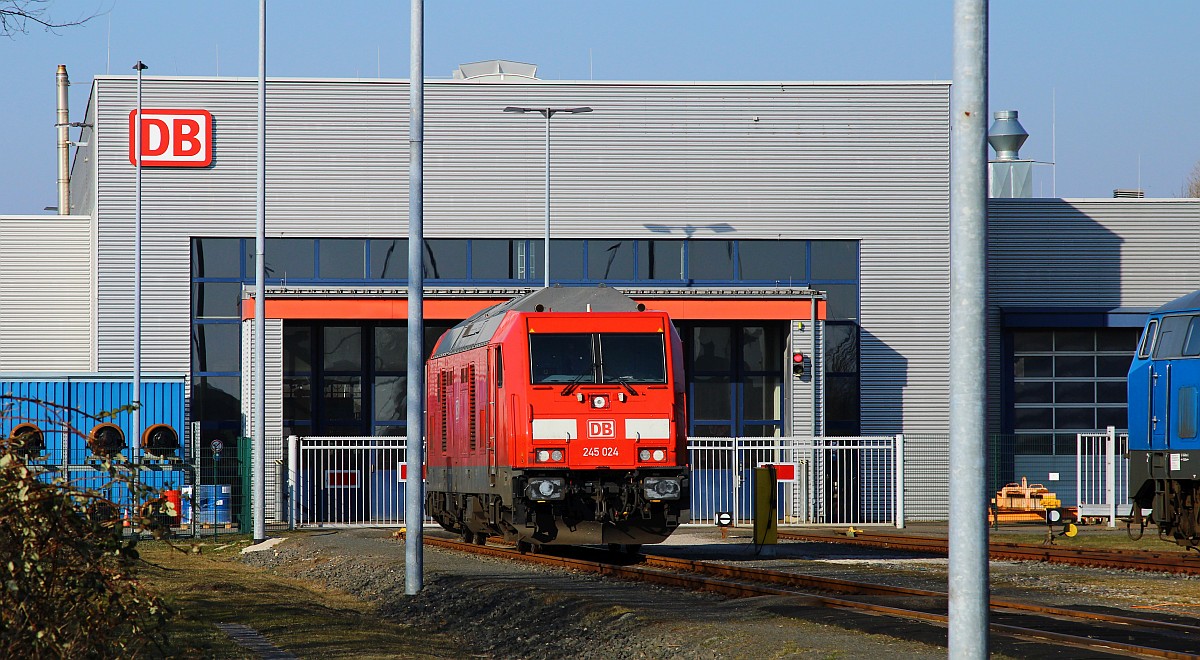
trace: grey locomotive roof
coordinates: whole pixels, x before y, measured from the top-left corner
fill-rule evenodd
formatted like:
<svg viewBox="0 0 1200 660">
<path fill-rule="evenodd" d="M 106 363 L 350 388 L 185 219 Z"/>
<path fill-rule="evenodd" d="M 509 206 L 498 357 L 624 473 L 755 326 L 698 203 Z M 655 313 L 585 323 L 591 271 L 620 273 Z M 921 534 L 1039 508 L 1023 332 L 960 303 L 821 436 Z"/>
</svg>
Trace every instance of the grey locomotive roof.
<svg viewBox="0 0 1200 660">
<path fill-rule="evenodd" d="M 639 311 L 639 304 L 615 289 L 603 286 L 593 287 L 567 287 L 555 286 L 537 290 L 480 311 L 447 331 L 446 336 L 435 352 L 435 356 L 447 355 L 485 344 L 493 337 L 507 311 L 539 312 L 587 312 Z"/>
<path fill-rule="evenodd" d="M 1154 313 L 1164 313 L 1176 311 L 1187 311 L 1200 309 L 1200 290 L 1182 296 L 1163 305 L 1155 310 Z"/>
</svg>

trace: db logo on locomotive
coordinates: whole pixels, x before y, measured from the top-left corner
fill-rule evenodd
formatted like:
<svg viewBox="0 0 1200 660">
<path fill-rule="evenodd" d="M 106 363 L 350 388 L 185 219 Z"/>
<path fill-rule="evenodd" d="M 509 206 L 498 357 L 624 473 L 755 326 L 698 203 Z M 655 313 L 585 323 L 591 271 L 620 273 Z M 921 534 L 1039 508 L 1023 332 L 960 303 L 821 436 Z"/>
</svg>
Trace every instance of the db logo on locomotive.
<svg viewBox="0 0 1200 660">
<path fill-rule="evenodd" d="M 607 419 L 601 419 L 597 420 L 587 419 L 588 438 L 611 439 L 616 437 L 615 428 L 615 420 Z"/>
</svg>

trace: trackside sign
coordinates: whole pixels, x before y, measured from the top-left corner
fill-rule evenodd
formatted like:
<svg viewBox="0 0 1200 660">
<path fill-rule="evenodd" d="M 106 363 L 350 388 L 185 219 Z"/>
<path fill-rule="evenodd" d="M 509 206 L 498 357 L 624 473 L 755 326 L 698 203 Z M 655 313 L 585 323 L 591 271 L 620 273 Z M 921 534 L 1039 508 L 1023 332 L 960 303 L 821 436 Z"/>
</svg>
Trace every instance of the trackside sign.
<svg viewBox="0 0 1200 660">
<path fill-rule="evenodd" d="M 206 167 L 212 163 L 212 116 L 208 111 L 200 109 L 157 109 L 143 108 L 141 122 L 142 139 L 141 162 L 142 167 Z M 129 113 L 129 159 L 131 164 L 136 165 L 137 123 L 137 109 Z"/>
</svg>

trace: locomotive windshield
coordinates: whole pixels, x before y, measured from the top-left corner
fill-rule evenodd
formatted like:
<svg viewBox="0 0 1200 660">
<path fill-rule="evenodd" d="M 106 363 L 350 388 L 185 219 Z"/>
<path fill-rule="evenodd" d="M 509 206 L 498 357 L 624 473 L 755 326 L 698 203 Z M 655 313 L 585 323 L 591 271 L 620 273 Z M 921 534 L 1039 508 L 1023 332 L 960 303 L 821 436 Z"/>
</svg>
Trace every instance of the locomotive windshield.
<svg viewBox="0 0 1200 660">
<path fill-rule="evenodd" d="M 571 333 L 567 334 L 530 334 L 531 375 L 533 384 L 656 383 L 666 383 L 666 370 L 663 333 Z"/>
</svg>

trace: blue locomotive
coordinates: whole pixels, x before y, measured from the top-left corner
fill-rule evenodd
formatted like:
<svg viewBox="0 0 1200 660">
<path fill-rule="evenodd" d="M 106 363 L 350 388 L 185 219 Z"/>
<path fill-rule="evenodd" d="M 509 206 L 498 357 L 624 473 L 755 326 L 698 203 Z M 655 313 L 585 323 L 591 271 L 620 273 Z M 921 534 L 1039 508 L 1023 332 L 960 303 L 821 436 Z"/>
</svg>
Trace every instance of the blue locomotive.
<svg viewBox="0 0 1200 660">
<path fill-rule="evenodd" d="M 1200 290 L 1167 303 L 1150 314 L 1128 374 L 1129 490 L 1131 501 L 1130 531 L 1136 526 L 1143 530 L 1148 521 L 1156 524 L 1161 538 L 1196 550 L 1200 545 Z M 1149 520 L 1144 519 L 1143 510 L 1151 511 Z"/>
</svg>

